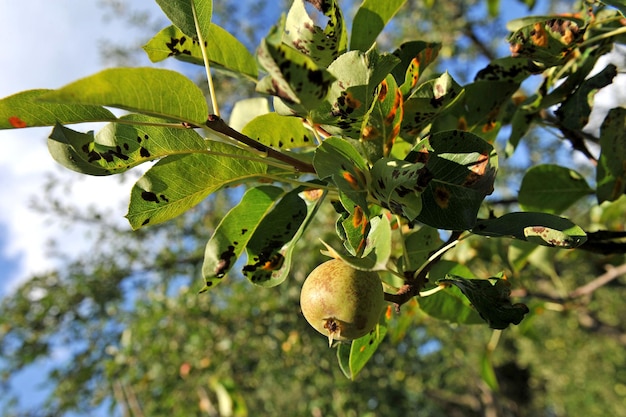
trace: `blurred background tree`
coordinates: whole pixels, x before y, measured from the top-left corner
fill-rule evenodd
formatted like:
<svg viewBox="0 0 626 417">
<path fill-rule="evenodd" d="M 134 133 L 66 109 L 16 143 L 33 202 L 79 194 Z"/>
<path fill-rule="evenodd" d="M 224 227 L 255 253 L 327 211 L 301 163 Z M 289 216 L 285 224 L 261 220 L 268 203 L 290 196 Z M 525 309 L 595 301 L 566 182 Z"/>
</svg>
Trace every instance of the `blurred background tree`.
<svg viewBox="0 0 626 417">
<path fill-rule="evenodd" d="M 480 276 L 493 276 L 504 268 L 514 288 L 514 296 L 528 304 L 532 313 L 519 325 L 500 333 L 483 326 L 455 326 L 423 314 L 415 301 L 392 313 L 389 335 L 357 380 L 350 383 L 338 369 L 335 350 L 327 348 L 327 341 L 307 325 L 299 312 L 299 289 L 307 273 L 323 260 L 318 239 L 333 242 L 335 212 L 325 212 L 301 242 L 292 276 L 284 285 L 270 289 L 252 288 L 245 278 L 230 273 L 228 284 L 198 296 L 204 247 L 215 227 L 240 194 L 237 189 L 216 195 L 174 221 L 133 232 L 93 208 L 75 207 L 52 176 L 45 205 L 37 209 L 68 227 L 88 227 L 91 245 L 80 254 L 64 253 L 61 237 L 51 247 L 51 253 L 63 261 L 58 270 L 32 277 L 0 303 L 0 368 L 4 385 L 3 416 L 117 415 L 122 416 L 471 416 L 626 416 L 626 352 L 624 256 L 621 244 L 589 251 L 563 251 L 505 240 L 467 239 L 446 257 Z M 409 2 L 380 39 L 381 45 L 392 45 L 407 37 L 444 43 L 439 69 L 452 70 L 459 81 L 468 81 L 489 59 L 507 54 L 504 6 L 525 6 L 527 14 L 578 10 L 572 1 L 514 2 L 448 0 Z M 253 48 L 290 2 L 216 2 L 215 19 Z M 544 130 L 531 130 L 524 142 L 527 158 L 504 160 L 491 210 L 515 207 L 516 201 L 501 199 L 529 166 L 564 152 L 572 165 L 571 149 L 562 146 L 555 151 Z M 130 45 L 102 44 L 105 58 L 120 65 L 141 62 L 139 46 L 163 25 L 159 18 L 128 7 L 130 2 L 102 1 L 104 15 L 146 27 L 146 38 Z M 21 370 L 46 364 L 61 351 L 64 357 L 46 365 L 51 392 L 45 404 L 25 408 L 8 388 L 13 376 Z M 587 230 L 603 229 L 624 230 L 625 198 L 589 210 L 593 202 L 584 199 L 565 214 Z M 252 94 L 251 88 L 218 75 L 216 80 L 227 105 Z M 349 17 L 358 4 L 348 1 L 342 6 Z"/>
</svg>

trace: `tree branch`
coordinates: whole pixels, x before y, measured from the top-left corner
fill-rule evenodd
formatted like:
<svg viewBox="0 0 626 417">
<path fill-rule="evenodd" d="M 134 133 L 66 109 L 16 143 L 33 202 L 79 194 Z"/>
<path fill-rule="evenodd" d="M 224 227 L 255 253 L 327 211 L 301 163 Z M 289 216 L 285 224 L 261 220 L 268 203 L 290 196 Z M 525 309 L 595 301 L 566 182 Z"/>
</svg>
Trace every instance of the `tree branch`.
<svg viewBox="0 0 626 417">
<path fill-rule="evenodd" d="M 428 273 L 432 268 L 450 248 L 446 248 L 447 246 L 451 245 L 454 241 L 458 240 L 462 233 L 462 231 L 453 231 L 446 243 L 436 250 L 429 254 L 429 258 L 436 253 L 440 252 L 437 256 L 429 260 L 422 268 L 417 271 L 404 271 L 405 283 L 395 294 L 385 293 L 384 296 L 385 301 L 395 304 L 397 309 L 403 304 L 407 302 L 412 298 L 419 295 L 420 292 L 428 281 L 427 276 Z M 444 247 L 446 250 L 441 251 Z"/>
<path fill-rule="evenodd" d="M 290 165 L 296 169 L 296 171 L 304 173 L 316 173 L 314 167 L 310 164 L 286 154 L 282 153 L 247 136 L 230 127 L 223 119 L 216 115 L 209 115 L 206 124 L 207 127 L 212 130 L 223 134 L 250 147 L 266 154 L 267 156 Z"/>
</svg>

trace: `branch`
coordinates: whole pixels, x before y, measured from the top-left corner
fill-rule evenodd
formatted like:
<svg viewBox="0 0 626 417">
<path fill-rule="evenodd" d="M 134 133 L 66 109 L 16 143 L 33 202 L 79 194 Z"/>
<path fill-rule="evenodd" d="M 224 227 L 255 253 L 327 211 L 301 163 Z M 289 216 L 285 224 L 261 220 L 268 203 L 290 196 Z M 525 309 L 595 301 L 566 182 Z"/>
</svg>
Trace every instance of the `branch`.
<svg viewBox="0 0 626 417">
<path fill-rule="evenodd" d="M 606 266 L 607 272 L 597 277 L 590 282 L 571 291 L 567 296 L 563 297 L 554 296 L 546 293 L 534 293 L 524 289 L 516 289 L 511 292 L 511 297 L 532 298 L 536 298 L 559 304 L 561 305 L 574 300 L 591 294 L 598 289 L 619 277 L 626 274 L 626 264 L 615 267 L 611 266 Z"/>
<path fill-rule="evenodd" d="M 614 240 L 626 237 L 626 232 L 622 231 L 599 230 L 595 232 L 587 232 L 587 241 L 582 244 L 579 249 L 602 254 L 621 254 L 626 253 L 626 242 L 619 242 Z"/>
<path fill-rule="evenodd" d="M 573 299 L 588 295 L 592 293 L 599 288 L 607 284 L 613 280 L 621 276 L 626 274 L 626 264 L 623 264 L 617 267 L 610 266 L 606 266 L 607 272 L 596 278 L 590 282 L 583 286 L 579 287 L 573 291 L 569 293 L 568 298 Z"/>
<path fill-rule="evenodd" d="M 458 241 L 463 231 L 453 231 L 446 243 L 429 255 L 429 259 L 421 268 L 416 271 L 404 271 L 405 283 L 395 294 L 385 293 L 384 296 L 385 301 L 395 304 L 397 309 L 403 304 L 407 302 L 412 298 L 419 295 L 421 290 L 428 281 L 427 274 L 446 252 L 453 247 L 452 243 Z"/>
<path fill-rule="evenodd" d="M 474 29 L 473 23 L 469 22 L 462 31 L 472 42 L 482 54 L 485 58 L 491 61 L 495 60 L 497 58 L 493 51 L 478 37 Z"/>
<path fill-rule="evenodd" d="M 206 124 L 207 127 L 212 130 L 223 134 L 250 147 L 266 154 L 267 156 L 285 163 L 296 169 L 296 171 L 304 173 L 316 173 L 314 167 L 310 164 L 286 154 L 282 153 L 247 136 L 230 127 L 223 119 L 216 115 L 209 115 Z"/>
<path fill-rule="evenodd" d="M 556 128 L 563 134 L 564 138 L 570 142 L 574 150 L 577 150 L 587 157 L 593 165 L 597 165 L 597 160 L 589 150 L 585 143 L 585 139 L 595 143 L 599 142 L 598 138 L 590 134 L 583 131 L 571 129 L 567 127 L 557 118 L 547 112 L 541 112 L 544 121 Z"/>
</svg>

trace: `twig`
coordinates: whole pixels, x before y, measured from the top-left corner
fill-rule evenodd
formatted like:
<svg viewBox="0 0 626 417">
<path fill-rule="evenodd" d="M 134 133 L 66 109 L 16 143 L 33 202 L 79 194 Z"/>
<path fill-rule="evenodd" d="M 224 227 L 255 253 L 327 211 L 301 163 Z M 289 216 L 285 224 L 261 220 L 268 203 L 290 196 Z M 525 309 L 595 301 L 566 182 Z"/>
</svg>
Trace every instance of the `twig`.
<svg viewBox="0 0 626 417">
<path fill-rule="evenodd" d="M 424 293 L 420 292 L 424 285 L 428 281 L 426 277 L 428 273 L 432 268 L 448 250 L 454 247 L 463 231 L 453 231 L 447 242 L 438 249 L 431 253 L 428 260 L 416 271 L 405 271 L 405 284 L 395 294 L 385 293 L 384 297 L 386 301 L 395 304 L 397 309 L 403 304 L 407 302 L 413 297 L 421 295 L 429 295 L 443 289 L 439 287 Z"/>
<path fill-rule="evenodd" d="M 617 267 L 607 266 L 607 272 L 597 277 L 588 283 L 573 290 L 567 296 L 563 297 L 556 296 L 545 293 L 534 293 L 522 288 L 513 290 L 511 293 L 511 297 L 522 298 L 535 298 L 544 300 L 553 303 L 562 305 L 581 297 L 589 295 L 598 289 L 619 277 L 626 274 L 626 264 L 623 264 Z"/>
<path fill-rule="evenodd" d="M 607 284 L 622 275 L 626 274 L 626 264 L 623 264 L 617 267 L 607 266 L 607 272 L 596 278 L 583 286 L 579 287 L 573 291 L 569 293 L 568 298 L 573 299 L 581 297 L 590 294 L 599 288 Z"/>
<path fill-rule="evenodd" d="M 193 15 L 194 23 L 196 27 L 196 32 L 198 39 L 199 44 L 202 54 L 207 77 L 209 92 L 213 109 L 213 113 L 219 116 L 220 113 L 212 77 L 210 68 L 210 64 L 207 53 L 206 48 L 205 41 L 202 35 L 202 31 L 200 30 L 199 23 L 195 6 L 195 2 L 192 0 L 191 3 L 191 7 Z"/>
<path fill-rule="evenodd" d="M 209 115 L 206 124 L 206 126 L 210 129 L 223 134 L 265 154 L 269 157 L 285 163 L 295 168 L 298 172 L 309 173 L 316 173 L 314 167 L 310 164 L 286 154 L 282 153 L 247 136 L 230 127 L 226 122 L 217 115 Z"/>
</svg>

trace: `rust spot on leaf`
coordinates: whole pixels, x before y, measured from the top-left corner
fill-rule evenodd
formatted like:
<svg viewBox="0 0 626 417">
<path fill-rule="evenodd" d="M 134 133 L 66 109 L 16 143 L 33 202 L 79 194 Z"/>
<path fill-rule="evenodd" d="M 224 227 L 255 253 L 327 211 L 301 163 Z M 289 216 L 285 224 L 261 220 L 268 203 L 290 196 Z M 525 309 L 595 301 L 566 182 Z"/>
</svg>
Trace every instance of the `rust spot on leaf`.
<svg viewBox="0 0 626 417">
<path fill-rule="evenodd" d="M 388 92 L 388 84 L 385 79 L 380 83 L 379 88 L 378 100 L 380 101 L 384 101 Z"/>
<path fill-rule="evenodd" d="M 27 125 L 25 121 L 16 116 L 12 116 L 7 119 L 13 128 L 23 128 L 27 127 Z"/>
<path fill-rule="evenodd" d="M 434 196 L 436 204 L 440 207 L 444 209 L 448 207 L 450 199 L 450 194 L 449 190 L 444 187 L 439 186 L 435 188 L 434 192 Z"/>
<path fill-rule="evenodd" d="M 534 23 L 533 29 L 531 32 L 531 40 L 536 46 L 544 48 L 548 45 L 548 35 L 542 23 Z"/>
</svg>

